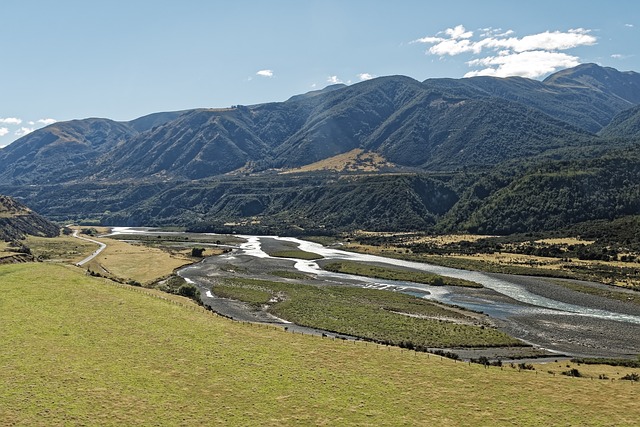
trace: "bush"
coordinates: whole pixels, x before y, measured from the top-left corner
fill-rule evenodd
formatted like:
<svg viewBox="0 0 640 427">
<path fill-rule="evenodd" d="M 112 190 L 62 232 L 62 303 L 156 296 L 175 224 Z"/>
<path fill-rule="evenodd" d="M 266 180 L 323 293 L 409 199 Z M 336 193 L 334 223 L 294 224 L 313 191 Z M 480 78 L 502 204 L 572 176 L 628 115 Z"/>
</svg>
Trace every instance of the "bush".
<svg viewBox="0 0 640 427">
<path fill-rule="evenodd" d="M 523 362 L 518 364 L 518 368 L 521 370 L 535 370 L 535 369 L 532 364 L 527 364 Z"/>
<path fill-rule="evenodd" d="M 572 377 L 582 377 L 582 375 L 577 368 L 572 368 L 572 369 L 565 371 L 562 372 L 562 375 L 564 375 Z"/>
<path fill-rule="evenodd" d="M 636 373 L 631 373 L 619 378 L 622 380 L 626 380 L 633 381 L 637 382 L 640 381 L 640 375 Z"/>
<path fill-rule="evenodd" d="M 205 248 L 198 248 L 194 247 L 191 252 L 191 256 L 194 257 L 202 258 L 204 255 Z"/>
</svg>

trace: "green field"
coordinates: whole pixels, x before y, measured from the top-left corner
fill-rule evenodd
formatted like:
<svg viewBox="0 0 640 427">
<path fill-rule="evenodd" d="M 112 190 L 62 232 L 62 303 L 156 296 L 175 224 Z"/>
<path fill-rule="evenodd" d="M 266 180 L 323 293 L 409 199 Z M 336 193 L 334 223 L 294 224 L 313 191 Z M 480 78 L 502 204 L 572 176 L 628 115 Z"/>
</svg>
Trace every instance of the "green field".
<svg viewBox="0 0 640 427">
<path fill-rule="evenodd" d="M 390 280 L 405 281 L 427 284 L 437 286 L 458 286 L 479 288 L 483 285 L 472 281 L 423 272 L 398 269 L 376 266 L 359 262 L 341 261 L 328 263 L 322 266 L 325 270 L 334 272 L 357 275 L 368 277 Z"/>
<path fill-rule="evenodd" d="M 495 329 L 471 325 L 475 319 L 459 311 L 412 296 L 396 292 L 341 286 L 313 286 L 244 278 L 232 278 L 212 287 L 212 292 L 221 296 L 241 300 L 260 307 L 274 297 L 280 300 L 268 309 L 274 315 L 298 324 L 369 339 L 379 342 L 418 348 L 437 347 L 464 347 L 517 346 L 523 343 Z"/>
<path fill-rule="evenodd" d="M 528 425 L 635 426 L 640 415 L 636 386 L 627 381 L 601 381 L 471 365 L 391 347 L 293 334 L 274 328 L 232 322 L 202 310 L 187 300 L 148 290 L 117 285 L 105 280 L 88 277 L 79 269 L 42 263 L 0 266 L 0 425 L 40 426 L 63 425 L 186 425 L 358 425 L 365 426 L 430 425 L 447 426 Z"/>
</svg>

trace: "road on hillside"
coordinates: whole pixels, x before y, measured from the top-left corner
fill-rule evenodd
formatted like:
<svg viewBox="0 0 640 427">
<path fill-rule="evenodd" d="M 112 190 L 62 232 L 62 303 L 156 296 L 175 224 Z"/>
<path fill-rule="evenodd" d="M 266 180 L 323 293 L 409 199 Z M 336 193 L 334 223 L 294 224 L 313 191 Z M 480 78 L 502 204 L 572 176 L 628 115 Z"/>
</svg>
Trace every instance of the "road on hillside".
<svg viewBox="0 0 640 427">
<path fill-rule="evenodd" d="M 78 235 L 78 230 L 74 230 L 73 237 L 83 240 L 91 242 L 99 245 L 99 248 L 90 255 L 84 259 L 80 261 L 75 264 L 77 266 L 81 266 L 91 261 L 104 250 L 107 246 L 106 244 L 95 240 L 84 237 Z"/>
</svg>

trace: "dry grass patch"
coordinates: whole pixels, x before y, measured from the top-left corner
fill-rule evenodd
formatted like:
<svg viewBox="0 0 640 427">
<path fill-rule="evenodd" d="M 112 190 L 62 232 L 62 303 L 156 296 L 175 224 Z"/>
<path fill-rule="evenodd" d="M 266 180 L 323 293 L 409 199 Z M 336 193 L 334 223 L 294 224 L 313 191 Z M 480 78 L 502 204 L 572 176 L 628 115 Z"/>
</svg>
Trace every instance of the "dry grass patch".
<svg viewBox="0 0 640 427">
<path fill-rule="evenodd" d="M 533 363 L 534 368 L 542 373 L 545 372 L 552 375 L 559 376 L 568 376 L 562 373 L 573 370 L 578 371 L 582 378 L 592 380 L 599 380 L 620 381 L 624 376 L 634 374 L 640 374 L 640 369 L 621 366 L 612 366 L 601 364 L 596 365 L 588 364 L 576 363 L 568 361 L 557 361 L 559 362 L 539 363 Z"/>
<path fill-rule="evenodd" d="M 46 261 L 54 262 L 75 263 L 82 260 L 93 252 L 96 248 L 95 244 L 69 236 L 62 235 L 54 238 L 47 238 L 43 237 L 29 236 L 25 239 L 24 244 L 29 247 L 36 258 Z"/>
<path fill-rule="evenodd" d="M 283 172 L 284 174 L 305 172 L 322 171 L 351 172 L 371 172 L 395 166 L 377 153 L 369 152 L 365 152 L 361 149 L 353 149 L 354 150 L 326 159 L 298 168 Z"/>
<path fill-rule="evenodd" d="M 84 266 L 88 269 L 102 275 L 115 277 L 127 280 L 131 279 L 144 284 L 151 282 L 158 278 L 171 274 L 177 268 L 191 263 L 195 260 L 188 255 L 190 251 L 177 252 L 171 253 L 164 250 L 139 244 L 133 244 L 110 238 L 101 237 L 93 239 L 107 244 L 107 248 L 97 257 Z"/>
</svg>

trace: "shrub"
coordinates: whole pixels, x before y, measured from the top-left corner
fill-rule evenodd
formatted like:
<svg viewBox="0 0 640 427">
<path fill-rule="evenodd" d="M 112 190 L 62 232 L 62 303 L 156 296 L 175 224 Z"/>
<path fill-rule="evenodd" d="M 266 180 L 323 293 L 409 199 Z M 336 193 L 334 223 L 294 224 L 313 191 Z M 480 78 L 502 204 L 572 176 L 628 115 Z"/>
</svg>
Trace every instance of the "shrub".
<svg viewBox="0 0 640 427">
<path fill-rule="evenodd" d="M 564 375 L 572 377 L 582 377 L 582 375 L 579 371 L 578 369 L 574 368 L 571 369 L 566 371 L 561 372 L 562 375 Z"/>
<path fill-rule="evenodd" d="M 640 381 L 640 375 L 636 373 L 631 373 L 619 378 L 622 380 L 626 380 L 633 381 L 637 382 Z"/>
<path fill-rule="evenodd" d="M 197 257 L 202 258 L 204 255 L 205 248 L 198 248 L 194 247 L 193 249 L 192 247 L 191 256 L 193 257 Z"/>
<path fill-rule="evenodd" d="M 532 364 L 528 364 L 524 362 L 518 364 L 518 368 L 521 370 L 535 370 L 535 369 Z"/>
</svg>

